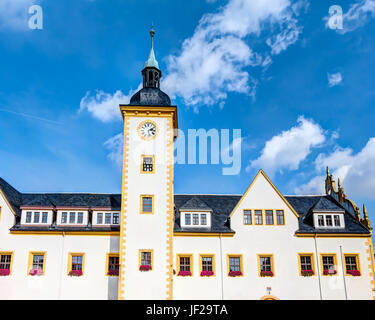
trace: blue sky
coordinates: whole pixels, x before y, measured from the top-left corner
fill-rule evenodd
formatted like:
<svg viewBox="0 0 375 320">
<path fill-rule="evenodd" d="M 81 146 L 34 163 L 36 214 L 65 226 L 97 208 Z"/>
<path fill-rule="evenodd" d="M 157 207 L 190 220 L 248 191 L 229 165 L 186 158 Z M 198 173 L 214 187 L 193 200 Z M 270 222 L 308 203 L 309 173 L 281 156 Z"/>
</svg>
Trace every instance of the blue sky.
<svg viewBox="0 0 375 320">
<path fill-rule="evenodd" d="M 323 192 L 325 168 L 328 164 L 335 179 L 340 176 L 345 192 L 361 207 L 365 201 L 371 218 L 375 221 L 375 152 L 373 76 L 375 72 L 375 44 L 372 37 L 375 32 L 375 0 L 332 1 L 282 0 L 255 1 L 235 0 L 220 1 L 92 0 L 0 0 L 0 175 L 22 192 L 88 192 L 119 193 L 121 185 L 121 168 L 118 163 L 120 152 L 116 138 L 121 133 L 123 125 L 117 103 L 126 103 L 141 81 L 141 70 L 149 52 L 150 41 L 148 32 L 153 21 L 156 29 L 155 51 L 163 76 L 162 89 L 167 92 L 178 106 L 179 127 L 185 132 L 189 129 L 242 129 L 242 166 L 239 175 L 222 176 L 223 165 L 200 165 L 176 164 L 175 169 L 175 193 L 221 193 L 240 194 L 244 192 L 259 169 L 263 168 L 283 194 L 315 194 Z M 328 10 L 331 5 L 341 5 L 344 14 L 342 30 L 333 30 L 327 27 Z M 28 8 L 35 3 L 43 8 L 43 30 L 28 29 Z"/>
</svg>

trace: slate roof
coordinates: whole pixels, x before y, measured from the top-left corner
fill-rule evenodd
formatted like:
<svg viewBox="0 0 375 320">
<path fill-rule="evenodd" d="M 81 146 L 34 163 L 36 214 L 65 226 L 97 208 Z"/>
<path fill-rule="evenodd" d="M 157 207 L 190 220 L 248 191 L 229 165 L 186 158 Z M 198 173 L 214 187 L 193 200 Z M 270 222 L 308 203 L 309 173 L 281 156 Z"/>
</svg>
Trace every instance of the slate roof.
<svg viewBox="0 0 375 320">
<path fill-rule="evenodd" d="M 171 101 L 168 95 L 162 91 L 158 88 L 150 87 L 146 87 L 141 89 L 137 92 L 131 97 L 129 105 L 144 106 L 171 106 Z"/>
<path fill-rule="evenodd" d="M 183 232 L 233 233 L 236 231 L 231 229 L 229 216 L 232 211 L 241 198 L 241 195 L 181 195 L 175 194 L 174 199 L 175 211 L 174 232 Z M 367 234 L 371 232 L 355 218 L 354 214 L 350 212 L 330 195 L 318 195 L 316 196 L 285 196 L 285 198 L 300 216 L 299 221 L 299 229 L 295 231 L 298 233 L 360 233 Z M 26 230 L 30 231 L 41 230 L 40 227 L 20 227 L 19 223 L 21 211 L 20 207 L 24 206 L 59 207 L 87 207 L 92 209 L 97 208 L 110 208 L 113 210 L 120 210 L 121 206 L 121 194 L 100 194 L 78 193 L 28 193 L 22 194 L 15 189 L 4 180 L 0 178 L 0 188 L 17 216 L 16 223 L 12 230 Z M 341 229 L 317 229 L 313 227 L 312 213 L 319 210 L 324 211 L 344 211 L 345 228 Z M 212 211 L 212 224 L 210 228 L 182 228 L 180 224 L 180 210 L 195 210 Z M 103 230 L 110 231 L 119 230 L 119 227 L 97 228 L 92 228 L 90 221 L 87 227 L 70 227 L 57 228 L 55 224 L 49 227 L 43 227 L 47 230 L 68 230 L 90 231 Z"/>
</svg>

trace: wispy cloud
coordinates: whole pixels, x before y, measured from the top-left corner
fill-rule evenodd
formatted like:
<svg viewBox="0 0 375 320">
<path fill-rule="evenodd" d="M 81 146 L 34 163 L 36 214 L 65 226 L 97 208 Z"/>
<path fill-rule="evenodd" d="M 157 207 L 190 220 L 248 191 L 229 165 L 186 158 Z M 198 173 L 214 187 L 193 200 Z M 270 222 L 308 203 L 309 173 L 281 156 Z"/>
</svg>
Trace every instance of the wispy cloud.
<svg viewBox="0 0 375 320">
<path fill-rule="evenodd" d="M 277 32 L 264 39 L 271 49 L 271 54 L 278 54 L 292 44 L 296 42 L 302 29 L 298 27 L 296 17 L 301 9 L 297 6 L 292 6 L 290 1 L 284 0 L 250 1 L 242 0 L 230 0 L 227 5 L 221 8 L 215 13 L 205 14 L 201 19 L 192 37 L 184 40 L 180 54 L 168 56 L 168 70 L 167 75 L 163 82 L 163 88 L 173 97 L 179 96 L 183 98 L 185 104 L 196 106 L 201 104 L 210 105 L 224 100 L 229 92 L 236 92 L 254 96 L 257 80 L 250 75 L 247 68 L 262 65 L 266 59 L 266 66 L 271 62 L 268 53 L 263 56 L 255 52 L 246 42 L 246 37 L 253 35 L 259 36 L 266 26 L 278 26 Z M 298 1 L 299 4 L 307 1 Z"/>
<path fill-rule="evenodd" d="M 297 170 L 299 167 L 301 162 L 305 160 L 312 151 L 312 149 L 321 146 L 326 140 L 326 135 L 323 129 L 313 121 L 302 116 L 297 119 L 298 124 L 288 130 L 284 131 L 268 140 L 265 144 L 260 156 L 256 159 L 252 161 L 246 169 L 248 171 L 255 167 L 256 169 L 263 168 L 272 177 L 277 171 L 288 170 Z"/>
<path fill-rule="evenodd" d="M 343 78 L 342 74 L 339 72 L 331 74 L 329 72 L 327 75 L 328 79 L 328 83 L 329 87 L 332 87 L 338 85 L 342 82 Z"/>
<path fill-rule="evenodd" d="M 108 158 L 112 160 L 114 163 L 120 167 L 122 166 L 123 148 L 123 144 L 124 142 L 123 137 L 123 133 L 120 133 L 116 135 L 107 140 L 104 144 L 104 145 L 109 151 Z"/>
</svg>

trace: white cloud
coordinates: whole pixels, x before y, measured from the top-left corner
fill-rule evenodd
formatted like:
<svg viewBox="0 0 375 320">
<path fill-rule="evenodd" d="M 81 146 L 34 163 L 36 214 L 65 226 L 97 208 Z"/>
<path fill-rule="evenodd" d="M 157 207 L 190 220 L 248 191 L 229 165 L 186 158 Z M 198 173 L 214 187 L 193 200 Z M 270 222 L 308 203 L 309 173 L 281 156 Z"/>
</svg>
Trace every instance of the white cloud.
<svg viewBox="0 0 375 320">
<path fill-rule="evenodd" d="M 352 31 L 366 24 L 368 20 L 375 17 L 375 0 L 360 0 L 350 6 L 349 10 L 343 15 L 343 29 L 336 29 L 336 33 L 344 34 Z M 324 20 L 326 20 L 326 28 L 329 28 L 329 17 L 325 17 Z"/>
<path fill-rule="evenodd" d="M 125 104 L 129 103 L 132 92 L 128 95 L 124 95 L 121 91 L 117 91 L 113 94 L 109 94 L 104 92 L 100 90 L 97 90 L 95 95 L 91 97 L 90 93 L 92 92 L 88 91 L 85 96 L 81 99 L 79 112 L 86 110 L 92 114 L 96 118 L 104 122 L 108 122 L 114 120 L 121 120 L 121 114 L 119 108 L 119 104 Z"/>
<path fill-rule="evenodd" d="M 252 168 L 262 168 L 272 177 L 276 171 L 282 171 L 283 169 L 294 170 L 298 169 L 301 162 L 306 159 L 311 152 L 313 147 L 314 148 L 321 146 L 326 140 L 325 132 L 320 126 L 309 119 L 300 116 L 298 119 L 298 124 L 288 130 L 284 131 L 267 141 L 261 153 L 260 157 L 252 161 L 246 169 L 248 171 Z"/>
<path fill-rule="evenodd" d="M 254 96 L 257 81 L 250 76 L 246 68 L 263 64 L 270 65 L 270 56 L 265 54 L 266 64 L 263 60 L 262 56 L 253 51 L 245 41 L 250 34 L 259 36 L 266 25 L 278 25 L 279 33 L 268 38 L 267 42 L 271 48 L 271 54 L 278 54 L 296 41 L 301 30 L 298 26 L 295 17 L 298 13 L 299 8 L 291 6 L 290 0 L 266 0 L 262 1 L 230 0 L 227 5 L 221 8 L 215 13 L 205 14 L 201 19 L 192 37 L 187 39 L 183 42 L 181 52 L 176 55 L 170 55 L 167 60 L 168 72 L 162 84 L 166 92 L 173 98 L 180 95 L 186 104 L 195 106 L 201 104 L 211 105 L 225 99 L 228 92 L 236 92 Z"/>
<path fill-rule="evenodd" d="M 322 172 L 323 172 L 328 165 L 335 179 L 340 178 L 341 181 L 346 193 L 351 196 L 360 196 L 375 199 L 375 165 L 375 138 L 370 138 L 364 148 L 357 153 L 356 153 L 350 148 L 343 148 L 337 145 L 333 152 L 329 154 L 320 154 L 315 161 L 316 170 Z M 306 184 L 295 190 L 297 192 L 302 191 L 307 192 L 316 192 L 321 190 L 321 187 L 313 182 L 326 177 L 320 176 L 312 179 Z M 323 182 L 321 186 L 325 186 Z"/>
<path fill-rule="evenodd" d="M 328 82 L 329 87 L 332 87 L 337 85 L 341 83 L 343 79 L 342 74 L 340 72 L 332 74 L 328 73 L 327 72 Z"/>
<path fill-rule="evenodd" d="M 28 30 L 28 21 L 30 16 L 28 13 L 30 6 L 40 4 L 41 0 L 0 0 L 0 30 L 4 29 L 5 30 Z"/>
<path fill-rule="evenodd" d="M 124 142 L 123 137 L 123 133 L 120 133 L 116 135 L 107 140 L 104 144 L 104 145 L 109 151 L 108 157 L 115 163 L 119 166 L 121 167 L 122 166 L 123 154 L 123 144 Z"/>
</svg>

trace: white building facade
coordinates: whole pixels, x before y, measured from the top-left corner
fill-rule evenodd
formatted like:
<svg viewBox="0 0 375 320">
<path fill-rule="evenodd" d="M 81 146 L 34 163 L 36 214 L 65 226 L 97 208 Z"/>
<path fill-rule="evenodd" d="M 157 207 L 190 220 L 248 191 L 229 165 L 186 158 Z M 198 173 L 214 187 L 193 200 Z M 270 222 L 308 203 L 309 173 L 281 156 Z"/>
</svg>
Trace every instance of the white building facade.
<svg viewBox="0 0 375 320">
<path fill-rule="evenodd" d="M 340 183 L 336 190 L 334 181 L 327 169 L 326 194 L 310 196 L 283 196 L 261 169 L 243 195 L 173 195 L 173 145 L 176 138 L 177 120 L 177 107 L 172 105 L 168 96 L 160 90 L 161 73 L 152 48 L 143 72 L 143 88 L 133 96 L 129 104 L 120 106 L 124 122 L 124 156 L 121 194 L 22 194 L 0 178 L 0 289 L 0 299 L 257 299 L 374 299 L 375 288 L 372 231 L 365 207 L 361 216 L 358 208 L 344 193 Z"/>
</svg>

